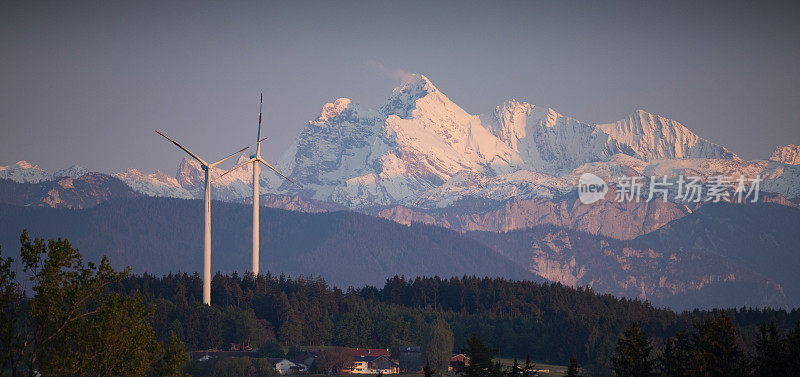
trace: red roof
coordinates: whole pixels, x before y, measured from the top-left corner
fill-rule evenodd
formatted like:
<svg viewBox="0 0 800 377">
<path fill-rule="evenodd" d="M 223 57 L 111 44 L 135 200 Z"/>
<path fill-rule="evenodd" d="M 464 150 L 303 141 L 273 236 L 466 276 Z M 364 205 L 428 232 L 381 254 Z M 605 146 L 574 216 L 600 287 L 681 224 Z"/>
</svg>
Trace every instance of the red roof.
<svg viewBox="0 0 800 377">
<path fill-rule="evenodd" d="M 354 357 L 365 356 L 384 356 L 390 359 L 390 351 L 387 349 L 371 349 L 353 348 L 348 349 Z"/>
</svg>

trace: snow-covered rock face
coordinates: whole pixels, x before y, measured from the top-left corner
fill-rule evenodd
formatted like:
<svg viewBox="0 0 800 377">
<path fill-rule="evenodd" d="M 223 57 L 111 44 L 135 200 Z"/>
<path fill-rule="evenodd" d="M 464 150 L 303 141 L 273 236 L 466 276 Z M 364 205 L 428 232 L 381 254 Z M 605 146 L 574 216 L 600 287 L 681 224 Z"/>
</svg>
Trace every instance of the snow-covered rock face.
<svg viewBox="0 0 800 377">
<path fill-rule="evenodd" d="M 675 175 L 744 175 L 751 179 L 760 174 L 765 179 L 761 189 L 793 198 L 800 196 L 800 169 L 774 162 L 760 161 L 744 162 L 725 148 L 701 138 L 676 121 L 639 110 L 627 118 L 614 123 L 600 124 L 586 123 L 560 114 L 552 109 L 514 100 L 506 101 L 487 114 L 471 115 L 453 102 L 423 75 L 411 75 L 377 110 L 364 109 L 345 97 L 324 105 L 318 118 L 310 120 L 275 166 L 304 187 L 304 191 L 263 168 L 260 185 L 264 193 L 301 195 L 358 209 L 387 205 L 401 205 L 432 208 L 446 207 L 462 199 L 474 198 L 491 200 L 549 198 L 573 190 L 582 173 L 593 173 L 610 183 L 624 176 Z M 212 198 L 224 200 L 250 198 L 253 171 L 247 166 L 217 179 L 222 170 L 212 171 Z M 202 198 L 204 173 L 196 161 L 183 159 L 177 175 L 177 183 L 197 198 Z M 779 155 L 781 162 L 798 160 L 789 146 Z"/>
<path fill-rule="evenodd" d="M 137 192 L 151 196 L 162 197 L 169 197 L 185 199 L 190 199 L 195 198 L 190 192 L 179 185 L 176 179 L 158 170 L 154 173 L 150 174 L 144 174 L 136 169 L 130 168 L 123 172 L 115 173 L 114 176 L 120 179 L 130 187 Z"/>
<path fill-rule="evenodd" d="M 576 169 L 603 172 L 608 176 L 642 172 L 646 161 L 657 158 L 693 157 L 735 159 L 725 148 L 701 139 L 677 122 L 640 111 L 629 118 L 613 124 L 599 125 L 580 122 L 549 109 L 514 100 L 507 101 L 488 114 L 473 116 L 451 101 L 423 75 L 412 75 L 376 110 L 364 110 L 345 98 L 326 104 L 317 120 L 310 121 L 280 161 L 278 167 L 302 185 L 315 199 L 335 202 L 354 208 L 395 204 L 442 207 L 467 196 L 496 200 L 512 197 L 552 197 L 557 192 L 569 189 Z M 298 193 L 291 185 L 277 177 L 269 177 L 268 190 L 280 193 Z"/>
<path fill-rule="evenodd" d="M 20 183 L 37 183 L 55 180 L 59 178 L 79 178 L 89 172 L 86 168 L 76 165 L 51 173 L 45 171 L 37 165 L 33 165 L 25 161 L 20 161 L 15 164 L 10 166 L 0 166 L 0 179 L 8 179 Z"/>
<path fill-rule="evenodd" d="M 226 170 L 219 167 L 212 169 L 211 173 L 212 187 L 211 194 L 213 200 L 233 201 L 245 197 L 252 196 L 252 166 L 246 165 L 223 176 L 222 175 Z M 176 177 L 177 184 L 190 193 L 195 198 L 202 198 L 204 194 L 205 176 L 205 172 L 198 161 L 187 157 L 181 161 Z M 249 159 L 246 154 L 241 154 L 236 163 L 237 165 Z"/>
<path fill-rule="evenodd" d="M 68 168 L 56 171 L 53 175 L 54 178 L 66 178 L 64 177 L 76 179 L 81 177 L 90 172 L 89 170 L 81 166 L 77 165 L 74 165 Z"/>
<path fill-rule="evenodd" d="M 336 202 L 357 208 L 369 206 L 414 202 L 420 193 L 438 187 L 457 173 L 465 171 L 491 175 L 513 171 L 509 162 L 521 163 L 515 153 L 481 126 L 480 117 L 469 114 L 447 98 L 423 75 L 414 75 L 394 92 L 379 110 L 364 110 L 348 101 L 346 109 L 339 109 L 336 103 L 343 103 L 341 99 L 332 104 L 326 104 L 320 117 L 301 132 L 294 145 L 283 157 L 278 165 L 317 199 Z M 269 186 L 276 191 L 293 191 L 292 185 L 272 178 Z M 334 108 L 339 115 L 329 117 Z"/>
<path fill-rule="evenodd" d="M 35 166 L 25 161 L 20 161 L 15 164 L 10 166 L 4 166 L 0 167 L 0 179 L 8 179 L 20 183 L 38 183 L 44 181 L 53 180 L 52 174 L 44 171 L 37 165 Z"/>
<path fill-rule="evenodd" d="M 606 160 L 615 154 L 622 153 L 637 156 L 629 146 L 616 141 L 595 126 L 562 115 L 549 108 L 545 108 L 514 100 L 510 100 L 497 107 L 493 113 L 481 117 L 491 133 L 517 153 L 525 169 L 557 175 L 562 175 L 585 163 Z"/>
<path fill-rule="evenodd" d="M 630 147 L 635 156 L 645 160 L 658 159 L 707 158 L 730 159 L 738 159 L 738 157 L 724 147 L 710 142 L 699 137 L 681 124 L 679 122 L 646 112 L 639 109 L 628 118 L 613 123 L 599 124 L 596 127 L 606 133 L 613 139 Z"/>
<path fill-rule="evenodd" d="M 790 165 L 800 165 L 800 145 L 789 144 L 789 145 L 777 147 L 770 157 L 769 160 L 775 161 Z"/>
</svg>

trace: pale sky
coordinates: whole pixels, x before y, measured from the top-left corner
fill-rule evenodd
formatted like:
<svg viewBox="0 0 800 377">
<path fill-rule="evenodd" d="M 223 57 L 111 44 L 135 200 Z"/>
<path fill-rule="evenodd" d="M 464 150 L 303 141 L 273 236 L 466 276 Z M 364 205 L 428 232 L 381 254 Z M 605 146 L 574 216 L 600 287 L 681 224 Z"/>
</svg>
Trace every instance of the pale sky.
<svg viewBox="0 0 800 377">
<path fill-rule="evenodd" d="M 0 5 L 0 166 L 26 160 L 53 171 L 76 163 L 95 171 L 112 172 L 134 167 L 148 173 L 158 168 L 173 175 L 183 154 L 155 134 L 154 129 L 163 130 L 204 158 L 215 159 L 255 140 L 259 92 L 263 90 L 265 134 L 271 137 L 262 154 L 275 161 L 309 120 L 317 117 L 324 103 L 343 96 L 368 107 L 380 105 L 397 83 L 390 70 L 424 73 L 450 98 L 473 114 L 488 112 L 503 101 L 515 97 L 588 122 L 609 122 L 625 117 L 639 108 L 678 120 L 702 137 L 724 145 L 746 159 L 767 158 L 776 145 L 800 142 L 800 27 L 798 6 L 749 2 L 580 2 L 310 1 L 274 2 L 257 1 L 237 2 L 113 1 L 38 2 L 5 0 Z"/>
</svg>

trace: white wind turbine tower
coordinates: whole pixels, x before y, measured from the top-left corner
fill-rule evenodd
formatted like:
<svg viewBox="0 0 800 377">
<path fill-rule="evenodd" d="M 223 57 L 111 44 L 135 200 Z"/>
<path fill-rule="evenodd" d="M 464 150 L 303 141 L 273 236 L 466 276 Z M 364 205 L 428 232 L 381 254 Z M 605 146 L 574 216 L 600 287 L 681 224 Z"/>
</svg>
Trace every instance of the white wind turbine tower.
<svg viewBox="0 0 800 377">
<path fill-rule="evenodd" d="M 252 271 L 254 276 L 257 276 L 259 272 L 259 226 L 260 222 L 259 215 L 259 197 L 260 163 L 262 163 L 279 175 L 288 181 L 296 185 L 302 189 L 302 187 L 284 175 L 263 159 L 260 155 L 260 142 L 267 138 L 261 139 L 261 126 L 262 114 L 263 92 L 260 97 L 258 130 L 255 154 L 251 155 L 249 160 L 240 164 L 220 175 L 217 179 L 245 165 L 252 163 L 253 167 L 253 204 L 252 249 Z"/>
<path fill-rule="evenodd" d="M 249 146 L 242 149 L 214 163 L 210 164 L 159 131 L 155 132 L 168 140 L 184 151 L 200 163 L 202 168 L 205 172 L 204 203 L 204 255 L 203 278 L 203 303 L 207 305 L 211 305 L 210 283 L 211 285 L 211 269 L 210 265 L 211 259 L 211 183 L 210 177 L 212 169 L 217 165 L 229 159 L 239 153 L 249 148 Z"/>
</svg>

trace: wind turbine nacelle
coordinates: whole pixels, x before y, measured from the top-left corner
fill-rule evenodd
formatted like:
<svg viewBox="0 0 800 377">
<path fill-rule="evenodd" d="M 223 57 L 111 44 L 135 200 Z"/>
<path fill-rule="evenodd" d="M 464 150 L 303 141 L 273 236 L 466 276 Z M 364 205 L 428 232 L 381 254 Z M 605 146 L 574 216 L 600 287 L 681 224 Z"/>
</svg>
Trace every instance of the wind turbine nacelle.
<svg viewBox="0 0 800 377">
<path fill-rule="evenodd" d="M 256 157 L 256 154 L 253 154 L 248 157 L 251 158 L 251 159 Z"/>
</svg>

